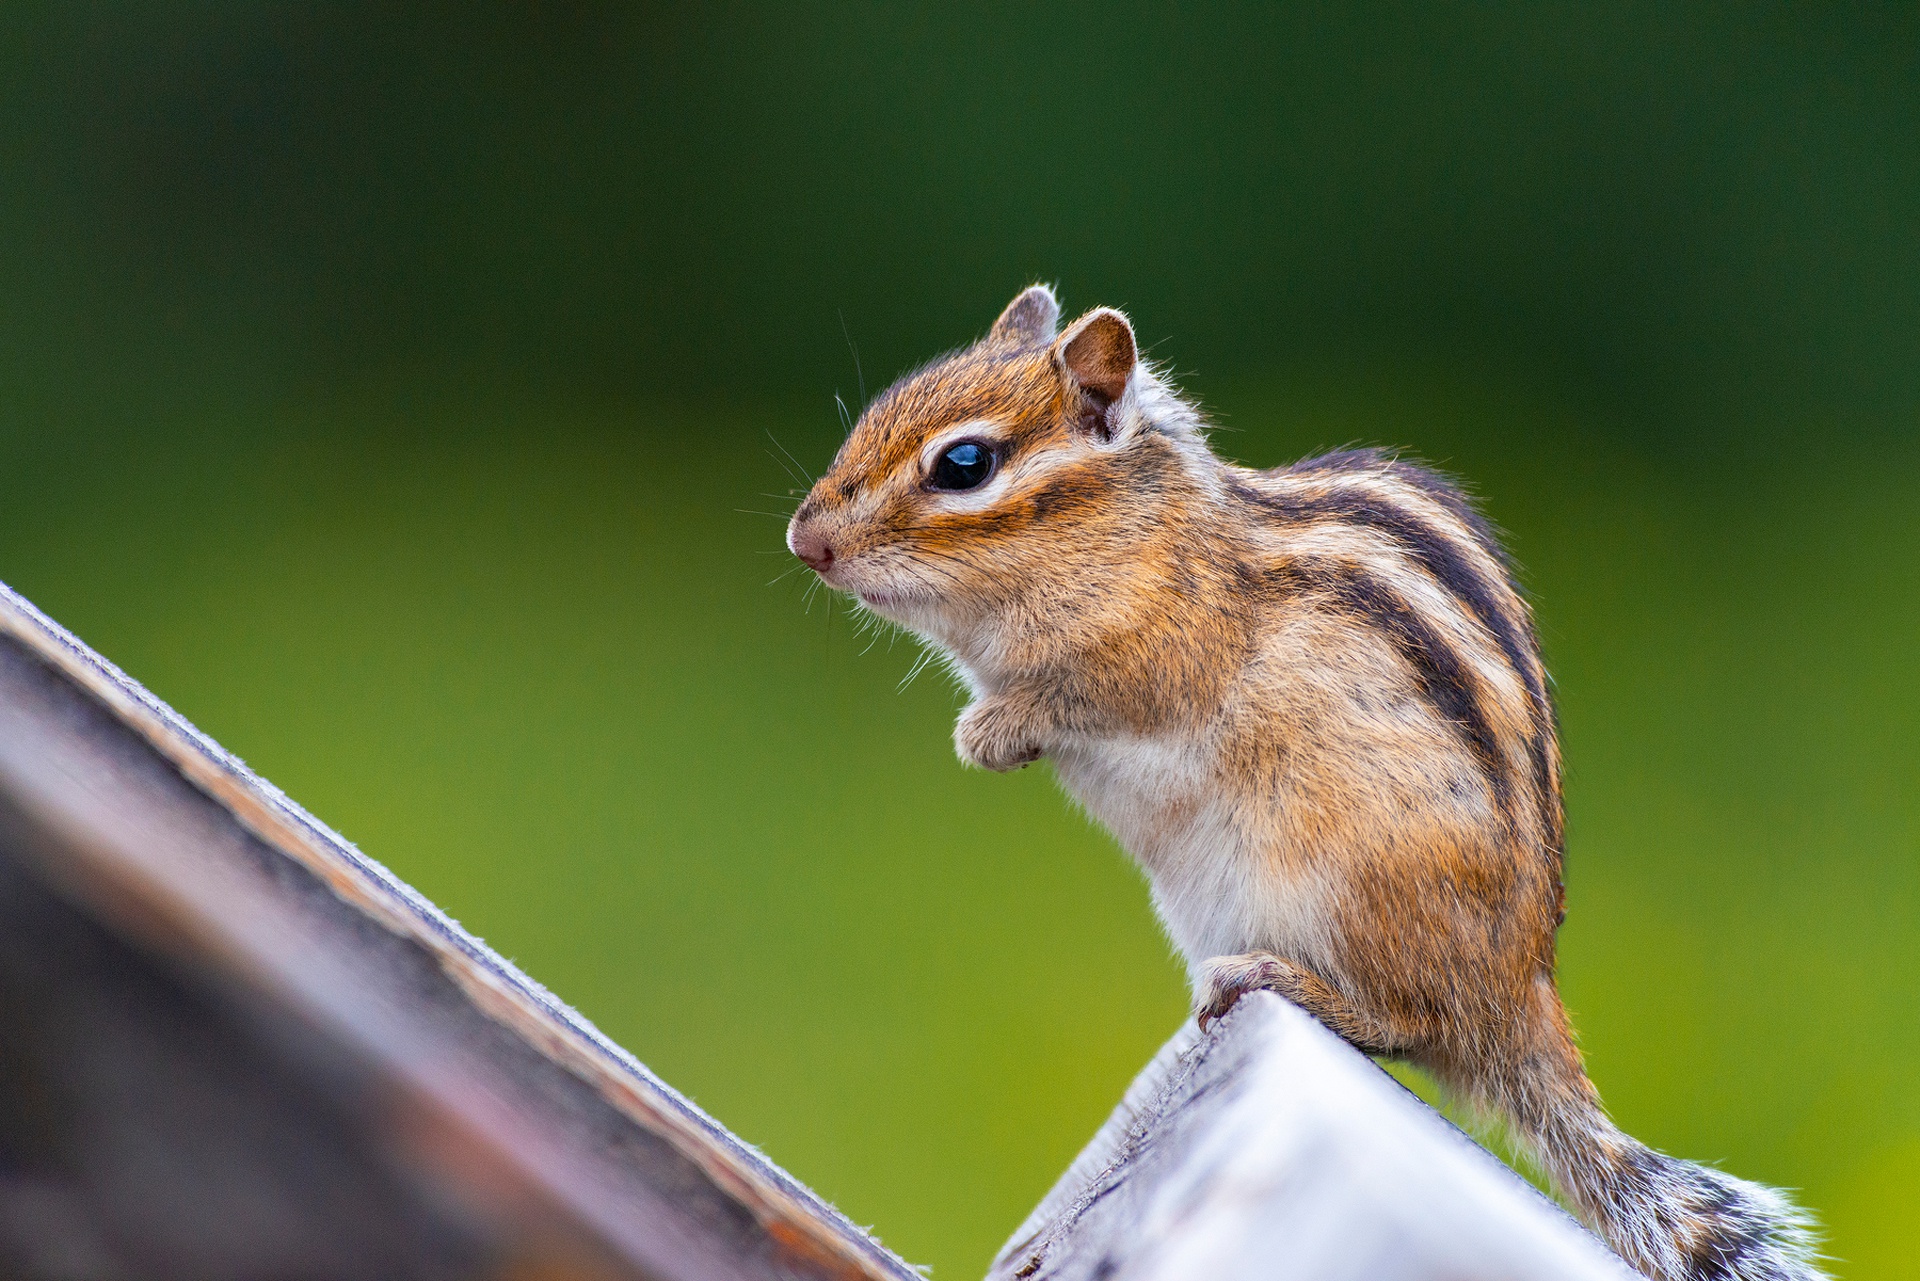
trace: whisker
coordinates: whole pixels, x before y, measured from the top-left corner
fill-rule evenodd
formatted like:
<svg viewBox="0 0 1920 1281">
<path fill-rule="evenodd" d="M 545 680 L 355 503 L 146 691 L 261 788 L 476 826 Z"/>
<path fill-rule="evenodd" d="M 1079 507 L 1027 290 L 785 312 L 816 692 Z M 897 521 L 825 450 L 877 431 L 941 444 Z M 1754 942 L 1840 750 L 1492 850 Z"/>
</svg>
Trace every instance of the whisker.
<svg viewBox="0 0 1920 1281">
<path fill-rule="evenodd" d="M 800 476 L 796 474 L 790 465 L 771 450 L 763 450 L 764 454 L 777 463 L 795 481 L 796 486 L 803 483 Z"/>
<path fill-rule="evenodd" d="M 924 649 L 916 662 L 899 684 L 896 691 L 903 693 L 925 669 L 933 660 L 934 654 L 931 649 Z"/>
<path fill-rule="evenodd" d="M 857 347 L 851 338 L 843 310 L 836 309 L 845 340 L 850 350 L 855 366 L 861 401 L 864 407 L 867 401 L 867 395 L 864 382 L 864 376 Z"/>
<path fill-rule="evenodd" d="M 770 429 L 765 429 L 769 440 L 782 452 L 800 474 L 795 476 L 796 482 L 810 488 L 814 479 L 785 446 L 774 437 Z"/>
</svg>

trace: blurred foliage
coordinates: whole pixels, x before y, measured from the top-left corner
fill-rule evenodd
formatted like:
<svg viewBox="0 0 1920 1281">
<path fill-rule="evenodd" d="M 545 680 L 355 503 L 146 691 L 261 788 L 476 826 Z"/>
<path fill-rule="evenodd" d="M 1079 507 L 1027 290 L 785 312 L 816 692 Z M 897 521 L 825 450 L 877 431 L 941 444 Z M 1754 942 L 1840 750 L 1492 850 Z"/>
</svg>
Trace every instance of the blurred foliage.
<svg viewBox="0 0 1920 1281">
<path fill-rule="evenodd" d="M 1214 5 L 600 5 L 554 0 L 483 4 L 223 3 L 12 5 L 4 24 L 9 292 L 32 299 L 29 344 L 88 365 L 128 344 L 163 366 L 197 345 L 204 361 L 317 380 L 425 370 L 643 397 L 814 389 L 846 373 L 842 318 L 875 372 L 892 371 L 971 334 L 1019 281 L 1057 278 L 1073 305 L 1128 305 L 1162 355 L 1205 373 L 1432 358 L 1652 408 L 1794 399 L 1908 403 L 1920 390 L 1920 133 L 1920 11 L 1901 5 Z"/>
<path fill-rule="evenodd" d="M 1563 709 L 1572 829 L 1562 977 L 1603 1092 L 1627 1129 L 1668 1149 L 1805 1191 L 1848 1278 L 1920 1276 L 1909 1244 L 1920 1227 L 1920 934 L 1920 608 L 1912 572 L 1920 557 L 1920 21 L 1909 6 L 1567 6 L 607 6 L 526 4 L 16 4 L 0 16 L 0 574 L 554 988 L 720 1117 L 942 1278 L 975 1276 L 1185 1010 L 1179 978 L 1126 861 L 1033 770 L 1007 779 L 961 772 L 947 747 L 955 696 L 906 641 L 860 634 L 824 595 L 807 604 L 778 538 L 789 465 L 823 466 L 839 432 L 833 404 L 976 332 L 1027 279 L 1058 280 L 1071 307 L 1118 302 L 1217 412 L 1223 451 L 1262 465 L 1351 439 L 1404 444 L 1468 476 L 1510 534 L 1535 595 Z"/>
</svg>

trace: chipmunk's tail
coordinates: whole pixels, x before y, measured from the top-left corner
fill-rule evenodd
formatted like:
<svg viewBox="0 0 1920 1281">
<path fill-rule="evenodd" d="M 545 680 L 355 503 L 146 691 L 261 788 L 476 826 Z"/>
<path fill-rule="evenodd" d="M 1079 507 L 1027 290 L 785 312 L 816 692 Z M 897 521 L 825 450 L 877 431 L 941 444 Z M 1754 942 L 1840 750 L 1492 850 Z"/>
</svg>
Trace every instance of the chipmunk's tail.
<svg viewBox="0 0 1920 1281">
<path fill-rule="evenodd" d="M 1817 1281 L 1825 1276 L 1814 1264 L 1817 1241 L 1811 1218 L 1775 1189 L 1737 1179 L 1713 1168 L 1668 1157 L 1623 1134 L 1607 1116 L 1574 1048 L 1565 1015 L 1550 980 L 1541 980 L 1542 1017 L 1534 1021 L 1536 1043 L 1477 1076 L 1475 1102 L 1502 1112 L 1566 1199 L 1631 1265 L 1657 1281 Z"/>
</svg>

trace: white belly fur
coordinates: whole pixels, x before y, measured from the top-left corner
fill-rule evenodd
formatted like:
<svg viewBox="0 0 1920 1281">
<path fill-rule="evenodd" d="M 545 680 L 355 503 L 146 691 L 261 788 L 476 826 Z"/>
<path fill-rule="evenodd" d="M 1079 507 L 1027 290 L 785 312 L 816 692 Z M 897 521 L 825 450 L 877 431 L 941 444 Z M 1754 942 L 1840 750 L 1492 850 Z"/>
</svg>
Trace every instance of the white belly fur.
<svg viewBox="0 0 1920 1281">
<path fill-rule="evenodd" d="M 1155 910 L 1194 978 L 1207 958 L 1265 949 L 1310 965 L 1325 955 L 1327 936 L 1321 880 L 1285 851 L 1264 847 L 1282 828 L 1273 815 L 1250 812 L 1256 801 L 1233 794 L 1215 768 L 1215 749 L 1190 741 L 1174 744 L 1144 739 L 1102 739 L 1062 744 L 1051 753 L 1057 775 L 1067 792 L 1110 831 L 1149 876 Z"/>
</svg>

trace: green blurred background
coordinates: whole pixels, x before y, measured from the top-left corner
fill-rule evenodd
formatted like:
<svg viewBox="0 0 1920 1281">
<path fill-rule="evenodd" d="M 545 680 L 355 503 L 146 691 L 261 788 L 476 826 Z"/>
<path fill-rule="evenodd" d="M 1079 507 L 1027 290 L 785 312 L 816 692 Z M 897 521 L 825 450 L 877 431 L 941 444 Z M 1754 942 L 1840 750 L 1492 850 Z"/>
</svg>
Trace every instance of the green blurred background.
<svg viewBox="0 0 1920 1281">
<path fill-rule="evenodd" d="M 564 996 L 720 1118 L 942 1279 L 975 1276 L 1185 1011 L 1180 979 L 1124 857 L 1057 797 L 1043 769 L 1004 779 L 961 772 L 947 745 L 956 696 L 933 672 L 899 689 L 915 657 L 783 574 L 784 451 L 817 470 L 839 438 L 836 407 L 979 330 L 1030 279 L 1057 281 L 1071 310 L 1113 302 L 1216 413 L 1223 451 L 1263 466 L 1348 440 L 1404 445 L 1471 478 L 1526 566 L 1563 711 L 1571 821 L 1563 983 L 1603 1093 L 1627 1129 L 1664 1148 L 1805 1191 L 1847 1278 L 1919 1277 L 1920 717 L 1920 12 L 1907 5 L 1125 5 L 987 6 L 233 3 L 7 5 L 0 19 L 0 575 Z"/>
</svg>

